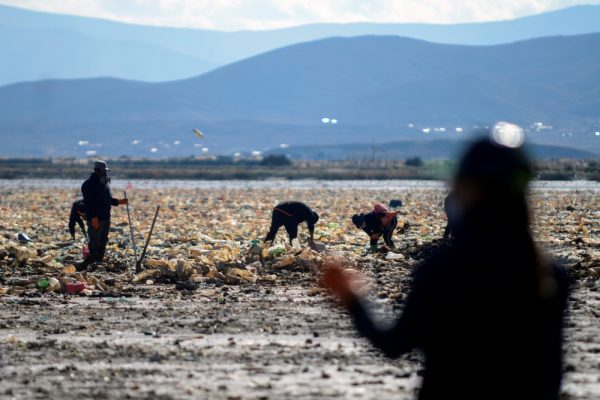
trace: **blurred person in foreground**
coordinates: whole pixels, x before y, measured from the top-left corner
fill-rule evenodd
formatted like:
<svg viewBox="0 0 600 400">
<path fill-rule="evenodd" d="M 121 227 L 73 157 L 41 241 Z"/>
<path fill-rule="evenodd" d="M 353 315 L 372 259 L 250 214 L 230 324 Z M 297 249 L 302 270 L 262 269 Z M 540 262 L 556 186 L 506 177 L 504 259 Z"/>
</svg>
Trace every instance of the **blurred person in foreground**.
<svg viewBox="0 0 600 400">
<path fill-rule="evenodd" d="M 418 399 L 558 399 L 562 372 L 563 319 L 568 293 L 567 280 L 564 272 L 543 256 L 536 248 L 529 227 L 530 220 L 526 198 L 527 185 L 532 175 L 531 166 L 520 149 L 510 147 L 486 139 L 475 142 L 468 150 L 459 165 L 453 184 L 457 210 L 453 241 L 415 269 L 413 284 L 402 314 L 391 328 L 381 328 L 371 319 L 364 302 L 353 289 L 348 275 L 340 266 L 330 265 L 324 273 L 322 284 L 336 295 L 349 310 L 360 333 L 385 354 L 394 358 L 413 349 L 421 349 L 425 355 L 424 376 Z"/>
<path fill-rule="evenodd" d="M 69 218 L 68 227 L 72 240 L 75 240 L 75 228 L 76 224 L 79 226 L 85 238 L 87 238 L 87 235 L 84 224 L 83 219 L 86 219 L 85 208 L 85 204 L 82 198 L 74 202 L 71 209 Z"/>
<path fill-rule="evenodd" d="M 89 247 L 89 254 L 85 259 L 83 263 L 78 266 L 78 269 L 82 269 L 95 262 L 100 262 L 103 260 L 107 245 L 111 219 L 111 207 L 123 204 L 127 204 L 127 199 L 117 199 L 112 197 L 110 186 L 110 179 L 108 175 L 109 169 L 106 162 L 99 160 L 94 163 L 94 169 L 91 175 L 82 185 L 81 189 L 85 205 L 88 228 Z"/>
<path fill-rule="evenodd" d="M 400 211 L 391 211 L 381 203 L 375 203 L 372 212 L 356 214 L 352 216 L 352 221 L 356 228 L 363 230 L 370 237 L 370 252 L 377 252 L 379 239 L 383 236 L 385 245 L 390 248 L 395 248 L 395 245 L 392 239 L 393 234 L 398 222 L 397 215 Z"/>
<path fill-rule="evenodd" d="M 288 234 L 290 242 L 293 246 L 300 246 L 297 242 L 298 229 L 298 225 L 304 222 L 307 222 L 310 237 L 309 242 L 309 246 L 313 249 L 317 248 L 314 241 L 314 228 L 319 219 L 319 215 L 304 203 L 296 201 L 281 202 L 273 209 L 271 225 L 268 233 L 264 240 L 264 243 L 273 242 L 280 227 L 284 226 Z"/>
</svg>

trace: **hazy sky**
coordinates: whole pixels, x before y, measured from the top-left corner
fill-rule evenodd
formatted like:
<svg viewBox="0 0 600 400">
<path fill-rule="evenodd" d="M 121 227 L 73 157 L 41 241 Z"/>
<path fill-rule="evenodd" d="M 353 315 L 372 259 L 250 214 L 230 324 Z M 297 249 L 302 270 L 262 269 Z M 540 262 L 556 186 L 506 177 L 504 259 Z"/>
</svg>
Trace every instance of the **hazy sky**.
<svg viewBox="0 0 600 400">
<path fill-rule="evenodd" d="M 600 4 L 600 0 L 0 0 L 0 4 L 12 5 L 20 7 L 53 12 L 99 17 L 127 22 L 143 24 L 229 30 L 278 28 L 316 22 L 353 22 L 358 21 L 381 22 L 415 22 L 448 23 L 507 19 L 580 4 Z"/>
</svg>

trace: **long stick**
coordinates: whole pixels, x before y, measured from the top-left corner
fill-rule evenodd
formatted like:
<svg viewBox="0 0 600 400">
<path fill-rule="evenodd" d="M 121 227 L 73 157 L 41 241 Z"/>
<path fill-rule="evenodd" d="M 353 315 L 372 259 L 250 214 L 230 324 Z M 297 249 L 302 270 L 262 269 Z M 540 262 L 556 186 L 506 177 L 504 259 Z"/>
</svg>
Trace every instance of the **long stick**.
<svg viewBox="0 0 600 400">
<path fill-rule="evenodd" d="M 137 258 L 138 260 L 137 253 L 137 248 L 135 242 L 133 228 L 131 221 L 129 205 L 127 201 L 126 207 L 129 225 L 132 245 L 134 252 L 134 262 L 137 263 Z M 125 190 L 124 193 L 124 198 L 127 199 L 127 195 Z"/>
<path fill-rule="evenodd" d="M 156 210 L 151 226 L 147 239 L 140 258 L 137 262 L 136 265 L 136 273 L 142 272 L 141 271 L 141 267 L 143 260 L 145 257 L 146 251 L 152 235 L 155 224 L 160 207 L 161 206 L 157 206 Z"/>
</svg>

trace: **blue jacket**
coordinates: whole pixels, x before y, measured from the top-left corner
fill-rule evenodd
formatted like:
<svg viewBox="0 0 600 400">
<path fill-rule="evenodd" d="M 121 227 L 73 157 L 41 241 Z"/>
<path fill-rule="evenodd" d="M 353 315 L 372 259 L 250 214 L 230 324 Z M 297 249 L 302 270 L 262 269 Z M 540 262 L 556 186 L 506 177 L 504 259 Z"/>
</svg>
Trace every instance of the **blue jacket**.
<svg viewBox="0 0 600 400">
<path fill-rule="evenodd" d="M 95 217 L 101 220 L 106 220 L 110 219 L 111 211 L 111 206 L 118 206 L 118 200 L 112 197 L 109 183 L 102 184 L 96 174 L 92 173 L 90 177 L 83 183 L 81 189 L 83 196 L 86 209 L 86 216 L 88 220 L 90 220 Z"/>
</svg>

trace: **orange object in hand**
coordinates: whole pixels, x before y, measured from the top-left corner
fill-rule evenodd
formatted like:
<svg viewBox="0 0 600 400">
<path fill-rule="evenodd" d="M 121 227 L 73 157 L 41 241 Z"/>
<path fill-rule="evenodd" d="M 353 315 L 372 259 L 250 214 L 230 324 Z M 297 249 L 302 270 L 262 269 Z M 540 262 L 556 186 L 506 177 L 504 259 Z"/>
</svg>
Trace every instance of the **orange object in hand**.
<svg viewBox="0 0 600 400">
<path fill-rule="evenodd" d="M 331 291 L 334 295 L 340 299 L 343 304 L 349 306 L 356 300 L 356 296 L 351 286 L 351 280 L 342 267 L 337 264 L 331 264 L 326 266 L 320 285 L 325 288 Z"/>
<path fill-rule="evenodd" d="M 118 204 L 120 205 L 123 205 L 128 204 L 128 199 L 124 198 L 126 199 L 122 199 L 118 200 Z"/>
<path fill-rule="evenodd" d="M 96 230 L 98 230 L 100 228 L 100 224 L 98 219 L 97 217 L 93 217 L 91 221 L 92 227 Z"/>
</svg>

